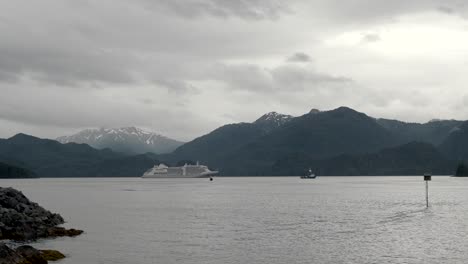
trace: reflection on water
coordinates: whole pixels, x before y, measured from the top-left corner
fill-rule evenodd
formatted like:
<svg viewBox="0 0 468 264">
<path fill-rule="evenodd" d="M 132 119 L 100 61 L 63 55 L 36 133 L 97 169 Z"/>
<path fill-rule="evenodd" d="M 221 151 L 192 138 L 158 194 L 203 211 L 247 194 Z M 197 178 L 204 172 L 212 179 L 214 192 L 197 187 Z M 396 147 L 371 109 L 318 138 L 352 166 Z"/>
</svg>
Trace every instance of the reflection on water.
<svg viewBox="0 0 468 264">
<path fill-rule="evenodd" d="M 441 177 L 434 177 L 430 185 L 431 208 L 425 209 L 424 184 L 421 177 L 322 177 L 316 180 L 301 180 L 295 177 L 287 178 L 218 178 L 211 183 L 206 179 L 53 179 L 0 180 L 0 186 L 12 186 L 20 189 L 32 199 L 47 208 L 60 213 L 68 220 L 67 226 L 86 230 L 86 234 L 78 237 L 39 241 L 35 246 L 42 248 L 53 248 L 61 250 L 69 256 L 62 264 L 103 263 L 204 263 L 357 263 L 465 263 L 468 256 L 466 252 L 468 232 L 468 179 Z"/>
</svg>

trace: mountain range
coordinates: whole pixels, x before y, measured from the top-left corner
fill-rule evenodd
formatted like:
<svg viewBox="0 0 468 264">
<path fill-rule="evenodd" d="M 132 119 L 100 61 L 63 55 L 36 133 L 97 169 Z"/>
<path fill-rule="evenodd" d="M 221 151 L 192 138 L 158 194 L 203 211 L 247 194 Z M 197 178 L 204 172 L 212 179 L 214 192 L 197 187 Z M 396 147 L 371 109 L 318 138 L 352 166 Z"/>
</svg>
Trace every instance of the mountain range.
<svg viewBox="0 0 468 264">
<path fill-rule="evenodd" d="M 131 155 L 136 154 L 141 154 L 149 152 L 160 154 L 161 153 L 168 153 L 173 151 L 178 147 L 184 143 L 164 136 L 159 134 L 147 131 L 134 127 L 124 127 L 122 128 L 111 128 L 87 129 L 70 136 L 63 136 L 56 139 L 58 141 L 62 143 L 68 143 L 72 142 L 77 143 L 84 143 L 98 149 L 103 149 L 108 148 L 118 152 L 126 153 Z"/>
<path fill-rule="evenodd" d="M 150 167 L 159 162 L 153 154 L 143 154 L 130 156 L 107 149 L 100 150 L 93 148 L 86 144 L 69 143 L 63 144 L 57 141 L 48 139 L 43 139 L 23 134 L 18 134 L 8 139 L 4 139 L 0 140 L 0 162 L 34 172 L 37 176 L 44 177 L 89 177 L 112 176 L 116 177 L 129 176 L 140 176 Z"/>
<path fill-rule="evenodd" d="M 400 141 L 404 141 L 408 142 L 413 141 L 417 141 L 426 142 L 435 145 L 439 145 L 453 132 L 457 131 L 464 122 L 455 120 L 433 120 L 429 122 L 423 124 L 415 123 L 408 123 L 396 120 L 382 119 L 376 119 L 377 123 L 382 126 L 386 129 L 394 134 L 399 137 Z"/>
<path fill-rule="evenodd" d="M 342 107 L 329 111 L 319 111 L 314 109 L 308 113 L 298 117 L 291 117 L 272 112 L 252 123 L 243 123 L 226 125 L 183 145 L 170 154 L 160 156 L 160 160 L 171 162 L 182 159 L 187 160 L 198 160 L 218 169 L 225 175 L 300 175 L 310 167 L 323 175 L 373 174 L 377 175 L 418 174 L 423 169 L 444 174 L 452 174 L 454 160 L 463 160 L 468 158 L 468 138 L 468 126 L 466 122 L 451 120 L 439 120 L 421 124 L 374 118 L 346 107 Z M 404 162 L 400 158 L 404 156 L 408 159 Z"/>
<path fill-rule="evenodd" d="M 136 155 L 130 154 L 147 152 L 146 148 L 125 149 L 93 147 L 86 144 L 66 143 L 19 134 L 11 138 L 0 140 L 0 162 L 23 168 L 43 177 L 90 176 L 139 176 L 146 170 L 160 161 L 172 165 L 193 161 L 197 161 L 219 170 L 223 176 L 250 176 L 301 175 L 311 167 L 318 175 L 420 175 L 425 172 L 432 172 L 436 174 L 453 174 L 459 162 L 468 160 L 468 122 L 452 120 L 436 120 L 422 124 L 375 118 L 346 107 L 342 107 L 329 111 L 319 111 L 315 109 L 301 116 L 295 117 L 274 112 L 268 113 L 251 123 L 239 123 L 225 125 L 180 146 L 170 153 L 160 154 L 148 153 Z M 104 133 L 114 138 L 121 133 L 117 130 L 103 130 L 95 135 L 90 132 L 87 140 L 95 139 Z M 127 135 L 142 134 L 136 127 L 120 131 Z M 61 137 L 61 142 L 69 142 Z"/>
</svg>

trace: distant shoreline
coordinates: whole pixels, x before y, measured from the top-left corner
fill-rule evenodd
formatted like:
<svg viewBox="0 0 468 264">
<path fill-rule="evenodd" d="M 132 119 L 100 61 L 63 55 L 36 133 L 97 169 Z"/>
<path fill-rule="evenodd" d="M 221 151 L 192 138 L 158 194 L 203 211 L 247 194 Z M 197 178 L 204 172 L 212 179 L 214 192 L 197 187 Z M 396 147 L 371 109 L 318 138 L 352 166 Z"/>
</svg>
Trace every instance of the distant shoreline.
<svg viewBox="0 0 468 264">
<path fill-rule="evenodd" d="M 45 179 L 133 179 L 152 180 L 175 179 L 209 179 L 207 178 L 150 178 L 146 178 L 127 176 L 113 176 L 111 177 L 47 177 L 25 178 L 0 178 L 0 180 L 11 180 L 26 179 L 30 180 Z M 320 176 L 319 174 L 318 178 L 323 177 L 348 177 L 346 178 L 355 177 L 373 177 L 371 178 L 378 177 L 421 177 L 424 175 L 351 175 L 347 176 L 343 175 L 326 175 Z M 213 178 L 274 178 L 298 178 L 301 176 L 297 175 L 298 176 L 216 176 Z M 431 175 L 437 177 L 453 177 L 462 178 L 465 176 L 445 175 Z"/>
</svg>

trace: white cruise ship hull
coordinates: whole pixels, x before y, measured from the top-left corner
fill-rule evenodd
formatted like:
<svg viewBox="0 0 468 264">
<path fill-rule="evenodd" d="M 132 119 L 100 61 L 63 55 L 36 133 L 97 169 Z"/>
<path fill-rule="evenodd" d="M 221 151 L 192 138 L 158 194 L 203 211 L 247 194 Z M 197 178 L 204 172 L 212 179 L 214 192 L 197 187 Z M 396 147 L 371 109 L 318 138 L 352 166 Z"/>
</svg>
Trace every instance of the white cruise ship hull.
<svg viewBox="0 0 468 264">
<path fill-rule="evenodd" d="M 215 171 L 210 172 L 212 173 L 206 174 L 200 174 L 190 175 L 172 174 L 145 174 L 141 177 L 144 178 L 207 178 L 213 176 L 214 176 L 219 172 Z"/>
<path fill-rule="evenodd" d="M 199 165 L 200 164 L 194 165 L 185 165 L 181 167 L 168 167 L 161 164 L 152 168 L 143 174 L 142 178 L 205 178 L 213 176 L 219 173 L 217 171 L 211 171 L 207 166 Z"/>
</svg>

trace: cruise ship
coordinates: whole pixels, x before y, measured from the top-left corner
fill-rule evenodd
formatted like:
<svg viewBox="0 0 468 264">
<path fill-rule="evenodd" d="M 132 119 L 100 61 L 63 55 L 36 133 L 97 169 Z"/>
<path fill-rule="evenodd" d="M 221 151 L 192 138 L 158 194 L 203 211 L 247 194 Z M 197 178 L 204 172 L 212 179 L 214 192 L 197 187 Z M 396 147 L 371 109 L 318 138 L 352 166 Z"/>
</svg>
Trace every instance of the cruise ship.
<svg viewBox="0 0 468 264">
<path fill-rule="evenodd" d="M 218 174 L 218 171 L 214 171 L 210 170 L 207 166 L 201 165 L 197 162 L 197 165 L 190 165 L 186 164 L 180 167 L 169 167 L 164 164 L 155 165 L 155 166 L 147 171 L 143 174 L 142 178 L 197 178 L 210 177 Z"/>
</svg>

